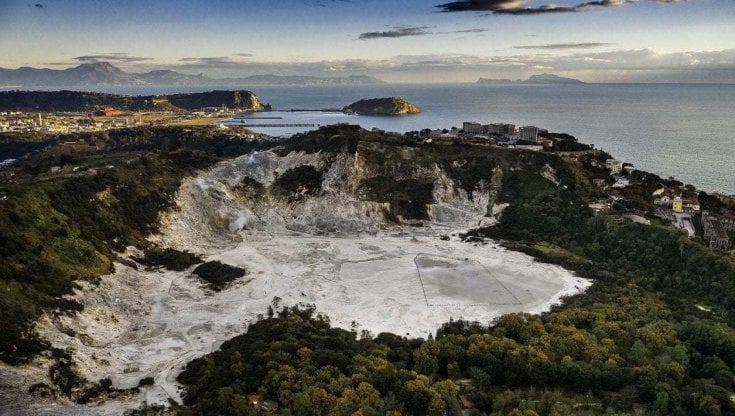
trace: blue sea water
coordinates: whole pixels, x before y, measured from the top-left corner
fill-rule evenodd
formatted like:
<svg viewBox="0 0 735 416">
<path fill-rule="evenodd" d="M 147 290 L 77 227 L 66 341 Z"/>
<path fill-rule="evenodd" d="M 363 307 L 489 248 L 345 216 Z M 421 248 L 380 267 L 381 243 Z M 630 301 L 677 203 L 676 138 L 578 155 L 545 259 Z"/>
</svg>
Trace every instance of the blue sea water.
<svg viewBox="0 0 735 416">
<path fill-rule="evenodd" d="M 556 132 L 566 132 L 644 170 L 666 177 L 671 176 L 705 190 L 735 194 L 735 85 L 665 84 L 501 85 L 452 84 L 388 84 L 365 86 L 259 86 L 251 88 L 264 102 L 272 104 L 275 109 L 307 108 L 311 109 L 340 108 L 360 99 L 390 96 L 401 96 L 423 108 L 422 114 L 399 117 L 371 117 L 330 114 L 297 113 L 282 122 L 302 122 L 320 124 L 343 122 L 401 132 L 431 128 L 461 127 L 463 121 L 504 122 L 520 125 L 534 125 Z M 212 87 L 184 87 L 162 88 L 158 87 L 122 88 L 102 88 L 107 92 L 141 94 L 205 91 Z M 263 132 L 280 134 L 290 132 L 265 128 Z"/>
</svg>

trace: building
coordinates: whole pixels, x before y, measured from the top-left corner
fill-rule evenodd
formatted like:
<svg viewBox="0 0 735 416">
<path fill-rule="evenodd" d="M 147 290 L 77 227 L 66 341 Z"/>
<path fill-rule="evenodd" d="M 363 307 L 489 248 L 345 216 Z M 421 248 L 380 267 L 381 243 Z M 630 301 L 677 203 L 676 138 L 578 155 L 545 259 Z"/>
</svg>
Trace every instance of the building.
<svg viewBox="0 0 735 416">
<path fill-rule="evenodd" d="M 735 214 L 729 211 L 725 211 L 720 219 L 721 222 L 726 231 L 735 232 Z"/>
<path fill-rule="evenodd" d="M 613 159 L 607 159 L 606 161 L 606 165 L 607 169 L 611 171 L 614 174 L 618 174 L 622 171 L 624 162 L 619 160 Z"/>
<path fill-rule="evenodd" d="M 114 117 L 123 115 L 123 112 L 110 106 L 108 106 L 104 108 L 95 112 L 94 115 L 97 116 Z"/>
<path fill-rule="evenodd" d="M 704 232 L 704 239 L 709 242 L 710 248 L 721 250 L 727 250 L 729 247 L 729 238 L 720 220 L 706 212 L 703 212 L 702 217 L 702 224 Z"/>
<path fill-rule="evenodd" d="M 519 128 L 519 140 L 531 142 L 538 142 L 538 138 L 539 128 L 534 126 L 525 126 Z"/>
<path fill-rule="evenodd" d="M 604 188 L 606 185 L 606 180 L 602 178 L 593 178 L 592 181 L 593 185 L 598 188 Z"/>
<path fill-rule="evenodd" d="M 667 189 L 662 187 L 652 193 L 654 205 L 663 206 L 671 206 L 672 202 L 672 196 L 671 192 Z"/>
<path fill-rule="evenodd" d="M 699 212 L 701 208 L 698 198 L 694 197 L 695 198 L 682 198 L 682 208 L 685 213 L 693 214 Z"/>
<path fill-rule="evenodd" d="M 483 132 L 483 127 L 480 123 L 474 122 L 464 122 L 463 125 L 463 129 L 465 134 L 482 134 Z"/>
<path fill-rule="evenodd" d="M 515 125 L 511 124 L 496 123 L 494 124 L 490 124 L 483 126 L 484 130 L 484 133 L 489 134 L 505 135 L 509 136 L 515 134 Z"/>
<path fill-rule="evenodd" d="M 683 201 L 681 197 L 675 197 L 672 202 L 672 211 L 675 213 L 679 214 L 683 213 Z"/>
</svg>

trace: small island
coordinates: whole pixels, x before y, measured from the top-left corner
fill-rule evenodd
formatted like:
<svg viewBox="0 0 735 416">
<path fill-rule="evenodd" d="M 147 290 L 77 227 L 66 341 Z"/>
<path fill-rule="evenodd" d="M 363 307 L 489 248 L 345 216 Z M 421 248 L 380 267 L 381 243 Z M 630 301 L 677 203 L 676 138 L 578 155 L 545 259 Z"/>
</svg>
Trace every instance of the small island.
<svg viewBox="0 0 735 416">
<path fill-rule="evenodd" d="M 420 107 L 407 101 L 401 97 L 389 97 L 387 98 L 363 99 L 353 103 L 343 108 L 342 111 L 349 114 L 366 115 L 403 115 L 421 113 Z"/>
<path fill-rule="evenodd" d="M 584 84 L 584 82 L 576 79 L 557 76 L 558 75 L 545 73 L 544 74 L 534 75 L 530 76 L 528 80 L 493 79 L 489 78 L 480 78 L 477 82 L 477 84 Z"/>
</svg>

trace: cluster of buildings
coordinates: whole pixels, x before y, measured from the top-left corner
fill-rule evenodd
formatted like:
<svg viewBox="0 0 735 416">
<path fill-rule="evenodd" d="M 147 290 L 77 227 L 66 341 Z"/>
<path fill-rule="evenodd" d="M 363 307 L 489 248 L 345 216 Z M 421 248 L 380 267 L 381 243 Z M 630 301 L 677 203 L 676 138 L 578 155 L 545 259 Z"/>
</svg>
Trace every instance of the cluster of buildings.
<svg viewBox="0 0 735 416">
<path fill-rule="evenodd" d="M 692 215 L 698 213 L 701 208 L 699 200 L 696 196 L 687 197 L 680 193 L 678 194 L 664 187 L 663 187 L 653 192 L 652 196 L 654 205 L 662 207 L 670 208 L 672 213 L 677 214 L 684 214 L 684 213 Z"/>
<path fill-rule="evenodd" d="M 683 193 L 677 193 L 665 187 L 662 187 L 653 193 L 653 204 L 660 209 L 668 210 L 667 214 L 671 214 L 674 219 L 673 223 L 676 225 L 691 223 L 693 217 L 701 212 L 701 222 L 704 240 L 708 243 L 711 248 L 721 250 L 727 250 L 730 246 L 730 240 L 728 232 L 732 233 L 735 232 L 735 213 L 728 211 L 724 211 L 718 215 L 702 210 L 698 196 L 687 196 Z M 694 237 L 693 225 L 689 236 Z"/>
<path fill-rule="evenodd" d="M 135 123 L 129 118 L 114 118 L 103 120 L 95 119 L 84 113 L 49 113 L 11 112 L 0 112 L 0 132 L 20 133 L 24 132 L 57 133 L 61 134 L 129 127 Z M 97 111 L 95 115 L 104 116 L 108 113 L 123 115 L 120 111 L 110 107 Z"/>
<path fill-rule="evenodd" d="M 540 143 L 540 138 L 539 133 L 547 131 L 535 126 L 527 126 L 517 127 L 513 124 L 498 123 L 488 124 L 482 124 L 475 122 L 464 122 L 462 129 L 466 135 L 476 135 L 485 136 L 489 139 L 493 139 L 514 142 L 520 141 L 536 143 Z"/>
<path fill-rule="evenodd" d="M 706 211 L 702 213 L 702 218 L 703 236 L 705 241 L 709 242 L 710 247 L 719 250 L 727 250 L 729 247 L 729 236 L 727 232 L 726 226 L 719 218 L 712 216 Z M 732 227 L 729 231 L 733 231 Z"/>
</svg>

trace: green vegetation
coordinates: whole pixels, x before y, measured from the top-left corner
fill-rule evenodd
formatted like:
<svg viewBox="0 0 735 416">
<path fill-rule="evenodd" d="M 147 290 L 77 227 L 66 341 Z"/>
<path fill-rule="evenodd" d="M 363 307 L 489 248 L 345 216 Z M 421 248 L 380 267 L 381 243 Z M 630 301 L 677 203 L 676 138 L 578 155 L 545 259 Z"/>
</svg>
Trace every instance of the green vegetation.
<svg viewBox="0 0 735 416">
<path fill-rule="evenodd" d="M 161 249 L 156 246 L 145 251 L 144 257 L 133 257 L 134 260 L 149 267 L 163 267 L 169 270 L 182 271 L 198 263 L 202 263 L 202 258 L 187 251 L 180 251 L 170 248 Z"/>
<path fill-rule="evenodd" d="M 417 106 L 407 101 L 401 97 L 390 97 L 386 98 L 364 99 L 353 103 L 343 108 L 343 111 L 364 115 L 402 115 L 420 113 L 421 109 Z"/>
<path fill-rule="evenodd" d="M 170 207 L 183 177 L 187 176 L 220 160 L 220 156 L 232 156 L 243 153 L 258 146 L 257 142 L 227 137 L 215 130 L 162 128 L 122 130 L 101 134 L 97 137 L 104 150 L 90 146 L 89 150 L 59 155 L 54 147 L 25 161 L 20 170 L 22 179 L 3 185 L 9 197 L 0 204 L 0 330 L 0 360 L 10 363 L 23 362 L 48 347 L 34 336 L 32 321 L 44 310 L 54 313 L 65 313 L 81 309 L 81 305 L 60 296 L 71 293 L 75 280 L 93 280 L 113 270 L 112 263 L 126 246 L 148 247 L 147 236 L 157 230 L 159 212 Z M 71 164 L 85 165 L 99 163 L 115 163 L 111 168 L 101 168 L 94 174 L 82 173 L 71 175 L 47 176 L 48 166 Z M 177 268 L 194 259 L 188 255 L 148 252 L 164 264 Z M 115 158 L 121 153 L 130 157 Z"/>
<path fill-rule="evenodd" d="M 363 193 L 367 199 L 379 202 L 388 202 L 391 206 L 391 214 L 400 216 L 406 219 L 428 219 L 427 204 L 433 202 L 433 180 L 419 180 L 415 179 L 397 180 L 391 177 L 383 176 L 378 176 L 364 180 L 360 186 Z"/>
<path fill-rule="evenodd" d="M 246 270 L 242 268 L 228 265 L 217 261 L 210 261 L 202 264 L 194 269 L 193 273 L 208 283 L 211 290 L 220 291 L 229 283 L 245 275 L 246 274 Z"/>
<path fill-rule="evenodd" d="M 290 169 L 277 177 L 271 186 L 271 191 L 276 195 L 286 197 L 291 201 L 300 200 L 309 195 L 316 195 L 321 191 L 323 176 L 323 172 L 310 165 L 302 165 L 297 167 Z"/>
<path fill-rule="evenodd" d="M 191 110 L 206 107 L 219 107 L 224 105 L 230 108 L 240 108 L 255 111 L 271 110 L 269 105 L 263 105 L 253 92 L 244 90 L 232 91 L 215 90 L 207 92 L 197 93 L 175 94 L 167 96 L 131 96 L 91 92 L 69 91 L 6 91 L 0 92 L 0 110 L 64 111 L 88 111 L 106 106 L 112 106 L 120 109 L 133 111 L 138 110 L 175 111 L 183 109 Z"/>
</svg>

